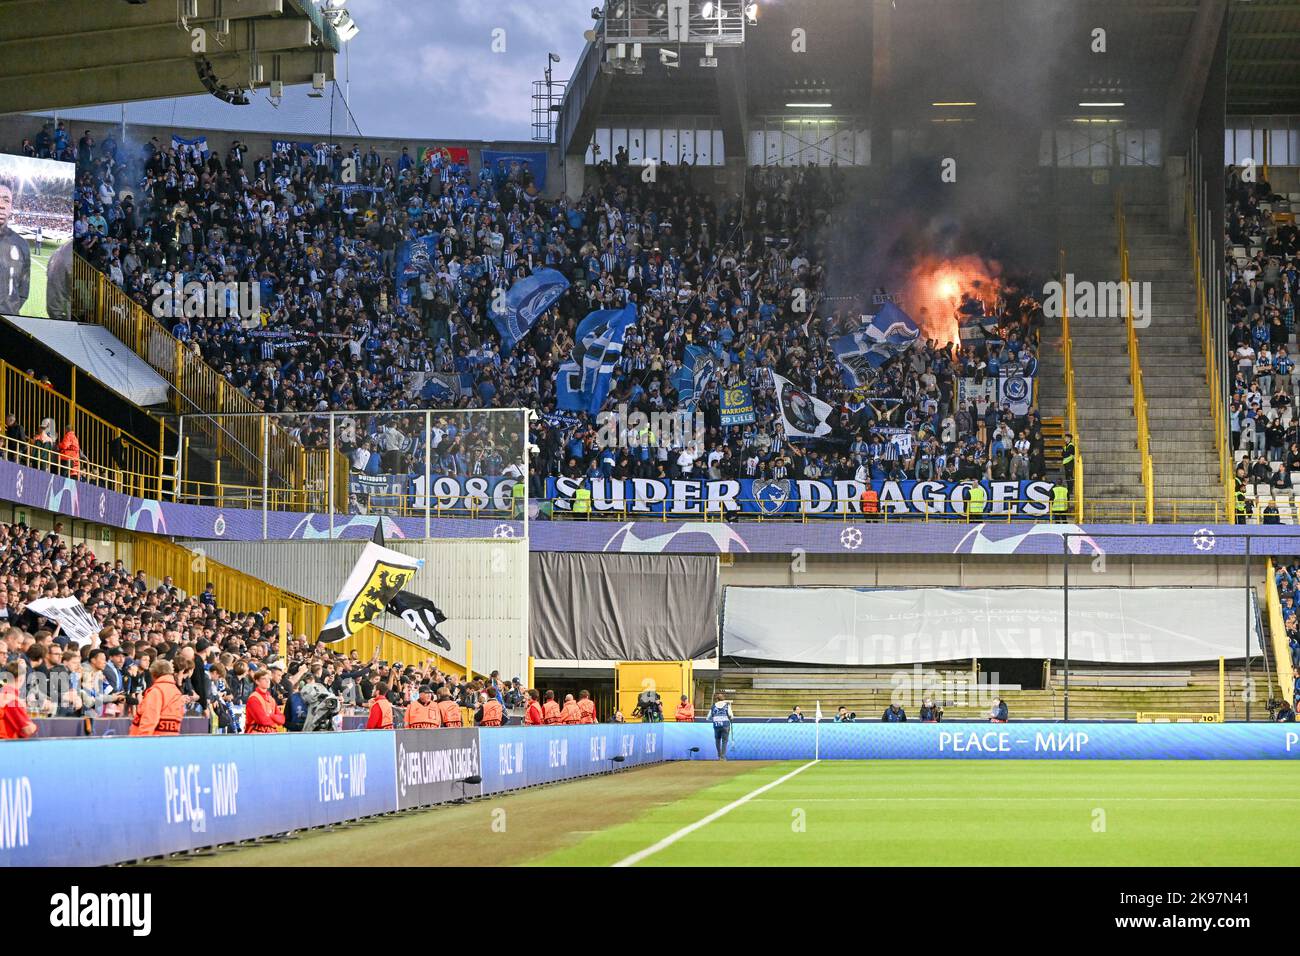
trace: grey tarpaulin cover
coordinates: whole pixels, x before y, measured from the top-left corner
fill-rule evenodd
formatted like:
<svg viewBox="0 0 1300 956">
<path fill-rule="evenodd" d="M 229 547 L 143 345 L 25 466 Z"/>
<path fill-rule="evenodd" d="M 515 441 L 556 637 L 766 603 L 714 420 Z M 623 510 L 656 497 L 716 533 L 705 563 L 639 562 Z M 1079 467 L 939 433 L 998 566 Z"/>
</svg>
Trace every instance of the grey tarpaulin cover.
<svg viewBox="0 0 1300 956">
<path fill-rule="evenodd" d="M 166 403 L 169 395 L 169 384 L 143 360 L 105 328 L 97 325 L 51 319 L 5 316 L 8 321 L 132 403 L 144 407 Z"/>
<path fill-rule="evenodd" d="M 713 655 L 717 641 L 717 558 L 675 555 L 534 552 L 531 556 L 530 602 L 531 632 L 530 654 L 537 658 L 553 660 L 687 660 Z"/>
<path fill-rule="evenodd" d="M 1063 600 L 1060 588 L 940 588 L 888 589 L 756 587 L 731 587 L 725 589 L 722 652 L 728 656 L 806 664 L 887 665 L 980 658 L 1059 659 L 1063 657 Z M 1169 663 L 1246 657 L 1248 618 L 1250 648 L 1260 648 L 1253 599 L 1249 616 L 1242 588 L 1113 588 L 1071 588 L 1069 593 L 1070 659 L 1110 663 Z"/>
</svg>

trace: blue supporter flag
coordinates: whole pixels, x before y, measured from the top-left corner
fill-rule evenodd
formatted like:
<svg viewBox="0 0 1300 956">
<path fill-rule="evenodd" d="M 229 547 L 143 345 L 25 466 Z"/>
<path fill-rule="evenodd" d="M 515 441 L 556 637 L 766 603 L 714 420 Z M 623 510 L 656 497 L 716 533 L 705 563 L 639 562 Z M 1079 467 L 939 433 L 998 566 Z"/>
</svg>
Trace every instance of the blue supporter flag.
<svg viewBox="0 0 1300 956">
<path fill-rule="evenodd" d="M 847 388 L 857 388 L 869 384 L 875 371 L 896 355 L 904 351 L 920 338 L 920 330 L 905 312 L 892 302 L 886 302 L 875 315 L 865 317 L 861 326 L 856 331 L 833 339 L 831 345 L 840 366 L 842 380 Z"/>
<path fill-rule="evenodd" d="M 619 310 L 598 310 L 589 314 L 578 327 L 573 354 L 556 372 L 557 405 L 561 410 L 597 414 L 603 405 L 611 384 L 613 370 L 621 356 L 626 329 L 637 321 L 637 311 L 634 302 Z"/>
<path fill-rule="evenodd" d="M 398 248 L 395 258 L 395 283 L 397 287 L 398 301 L 403 305 L 411 305 L 412 296 L 411 281 L 434 271 L 434 262 L 440 236 L 434 233 L 403 242 Z"/>
<path fill-rule="evenodd" d="M 570 285 L 568 279 L 561 273 L 553 269 L 543 268 L 515 282 L 505 294 L 505 312 L 491 311 L 491 317 L 501 336 L 503 353 L 508 353 L 519 340 L 523 338 L 543 313 L 558 301 Z"/>
<path fill-rule="evenodd" d="M 678 395 L 678 405 L 693 413 L 700 398 L 713 379 L 716 367 L 715 357 L 709 349 L 694 345 L 688 345 L 685 349 L 683 364 L 673 375 L 672 384 Z"/>
</svg>

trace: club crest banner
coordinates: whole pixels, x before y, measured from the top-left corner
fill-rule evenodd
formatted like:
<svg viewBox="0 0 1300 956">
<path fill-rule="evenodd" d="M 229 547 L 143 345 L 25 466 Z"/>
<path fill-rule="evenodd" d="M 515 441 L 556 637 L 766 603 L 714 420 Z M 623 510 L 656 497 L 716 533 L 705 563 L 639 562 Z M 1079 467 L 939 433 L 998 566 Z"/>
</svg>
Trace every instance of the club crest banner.
<svg viewBox="0 0 1300 956">
<path fill-rule="evenodd" d="M 352 636 L 376 619 L 423 565 L 423 561 L 373 543 L 368 543 L 331 609 L 319 637 L 320 643 L 332 643 Z"/>
<path fill-rule="evenodd" d="M 750 424 L 757 421 L 751 387 L 747 385 L 732 386 L 719 386 L 720 402 L 720 425 L 725 426 Z"/>
</svg>

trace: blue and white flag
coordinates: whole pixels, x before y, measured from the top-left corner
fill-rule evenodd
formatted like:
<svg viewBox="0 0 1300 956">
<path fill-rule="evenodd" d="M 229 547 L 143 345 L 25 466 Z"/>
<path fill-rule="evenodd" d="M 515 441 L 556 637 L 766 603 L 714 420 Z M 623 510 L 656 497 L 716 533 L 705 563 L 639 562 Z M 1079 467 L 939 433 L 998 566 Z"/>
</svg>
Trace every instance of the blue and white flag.
<svg viewBox="0 0 1300 956">
<path fill-rule="evenodd" d="M 892 302 L 885 302 L 875 316 L 863 316 L 864 322 L 855 332 L 835 338 L 831 343 L 841 369 L 842 378 L 847 388 L 858 388 L 870 383 L 874 372 L 896 355 L 904 351 L 920 338 L 920 330 L 905 312 Z"/>
<path fill-rule="evenodd" d="M 433 372 L 427 374 L 420 392 L 420 397 L 425 400 L 432 401 L 453 401 L 461 395 L 461 384 L 458 376 L 451 373 L 441 373 Z"/>
<path fill-rule="evenodd" d="M 916 342 L 920 335 L 919 328 L 902 309 L 892 302 L 886 302 L 875 315 L 870 317 L 864 329 L 873 340 L 903 349 Z"/>
<path fill-rule="evenodd" d="M 519 340 L 523 338 L 543 313 L 558 301 L 570 285 L 569 280 L 561 273 L 553 269 L 543 268 L 515 282 L 505 295 L 505 312 L 491 311 L 491 317 L 501 336 L 503 352 L 508 353 Z"/>
<path fill-rule="evenodd" d="M 188 153 L 200 161 L 206 159 L 209 151 L 207 137 L 201 136 L 190 139 L 173 134 L 171 138 L 172 147 L 179 153 Z"/>
<path fill-rule="evenodd" d="M 716 360 L 711 350 L 695 345 L 687 345 L 681 368 L 673 374 L 672 384 L 678 395 L 678 405 L 693 413 L 700 398 L 713 379 L 716 367 Z"/>
<path fill-rule="evenodd" d="M 563 410 L 595 414 L 599 412 L 608 394 L 614 368 L 621 356 L 626 328 L 638 320 L 635 303 L 630 303 L 620 310 L 598 310 L 589 314 L 578 327 L 572 358 L 559 367 L 556 376 L 557 406 Z"/>
<path fill-rule="evenodd" d="M 398 247 L 395 259 L 395 282 L 397 289 L 398 301 L 403 305 L 410 305 L 412 296 L 411 281 L 434 271 L 440 236 L 435 233 L 403 242 Z"/>
<path fill-rule="evenodd" d="M 999 398 L 1002 404 L 1006 405 L 1013 414 L 1020 415 L 1028 414 L 1033 403 L 1034 391 L 1034 376 L 1013 372 L 1004 372 L 999 378 Z"/>
<path fill-rule="evenodd" d="M 852 389 L 859 388 L 869 384 L 874 379 L 874 372 L 878 369 L 895 354 L 889 347 L 875 341 L 863 330 L 837 337 L 830 342 L 840 368 L 841 377 L 845 387 Z"/>
</svg>

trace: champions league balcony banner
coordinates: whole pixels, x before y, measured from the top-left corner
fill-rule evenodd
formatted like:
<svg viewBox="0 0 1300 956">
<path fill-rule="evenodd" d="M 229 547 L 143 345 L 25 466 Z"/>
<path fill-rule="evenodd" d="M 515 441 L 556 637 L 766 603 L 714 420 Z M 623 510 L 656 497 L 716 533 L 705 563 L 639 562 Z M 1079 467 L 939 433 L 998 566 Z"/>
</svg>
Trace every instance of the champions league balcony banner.
<svg viewBox="0 0 1300 956">
<path fill-rule="evenodd" d="M 703 515 L 722 512 L 772 516 L 780 515 L 839 516 L 860 513 L 860 499 L 866 484 L 857 480 L 761 479 L 720 480 L 598 479 L 547 478 L 547 493 L 557 512 L 572 511 L 575 491 L 583 485 L 591 490 L 591 511 L 643 515 Z M 906 480 L 871 482 L 878 495 L 880 513 L 889 516 L 964 516 L 971 485 L 951 482 Z M 1043 519 L 1049 518 L 1053 484 L 1043 481 L 983 481 L 986 499 L 982 514 L 990 518 L 1016 517 Z"/>
</svg>

